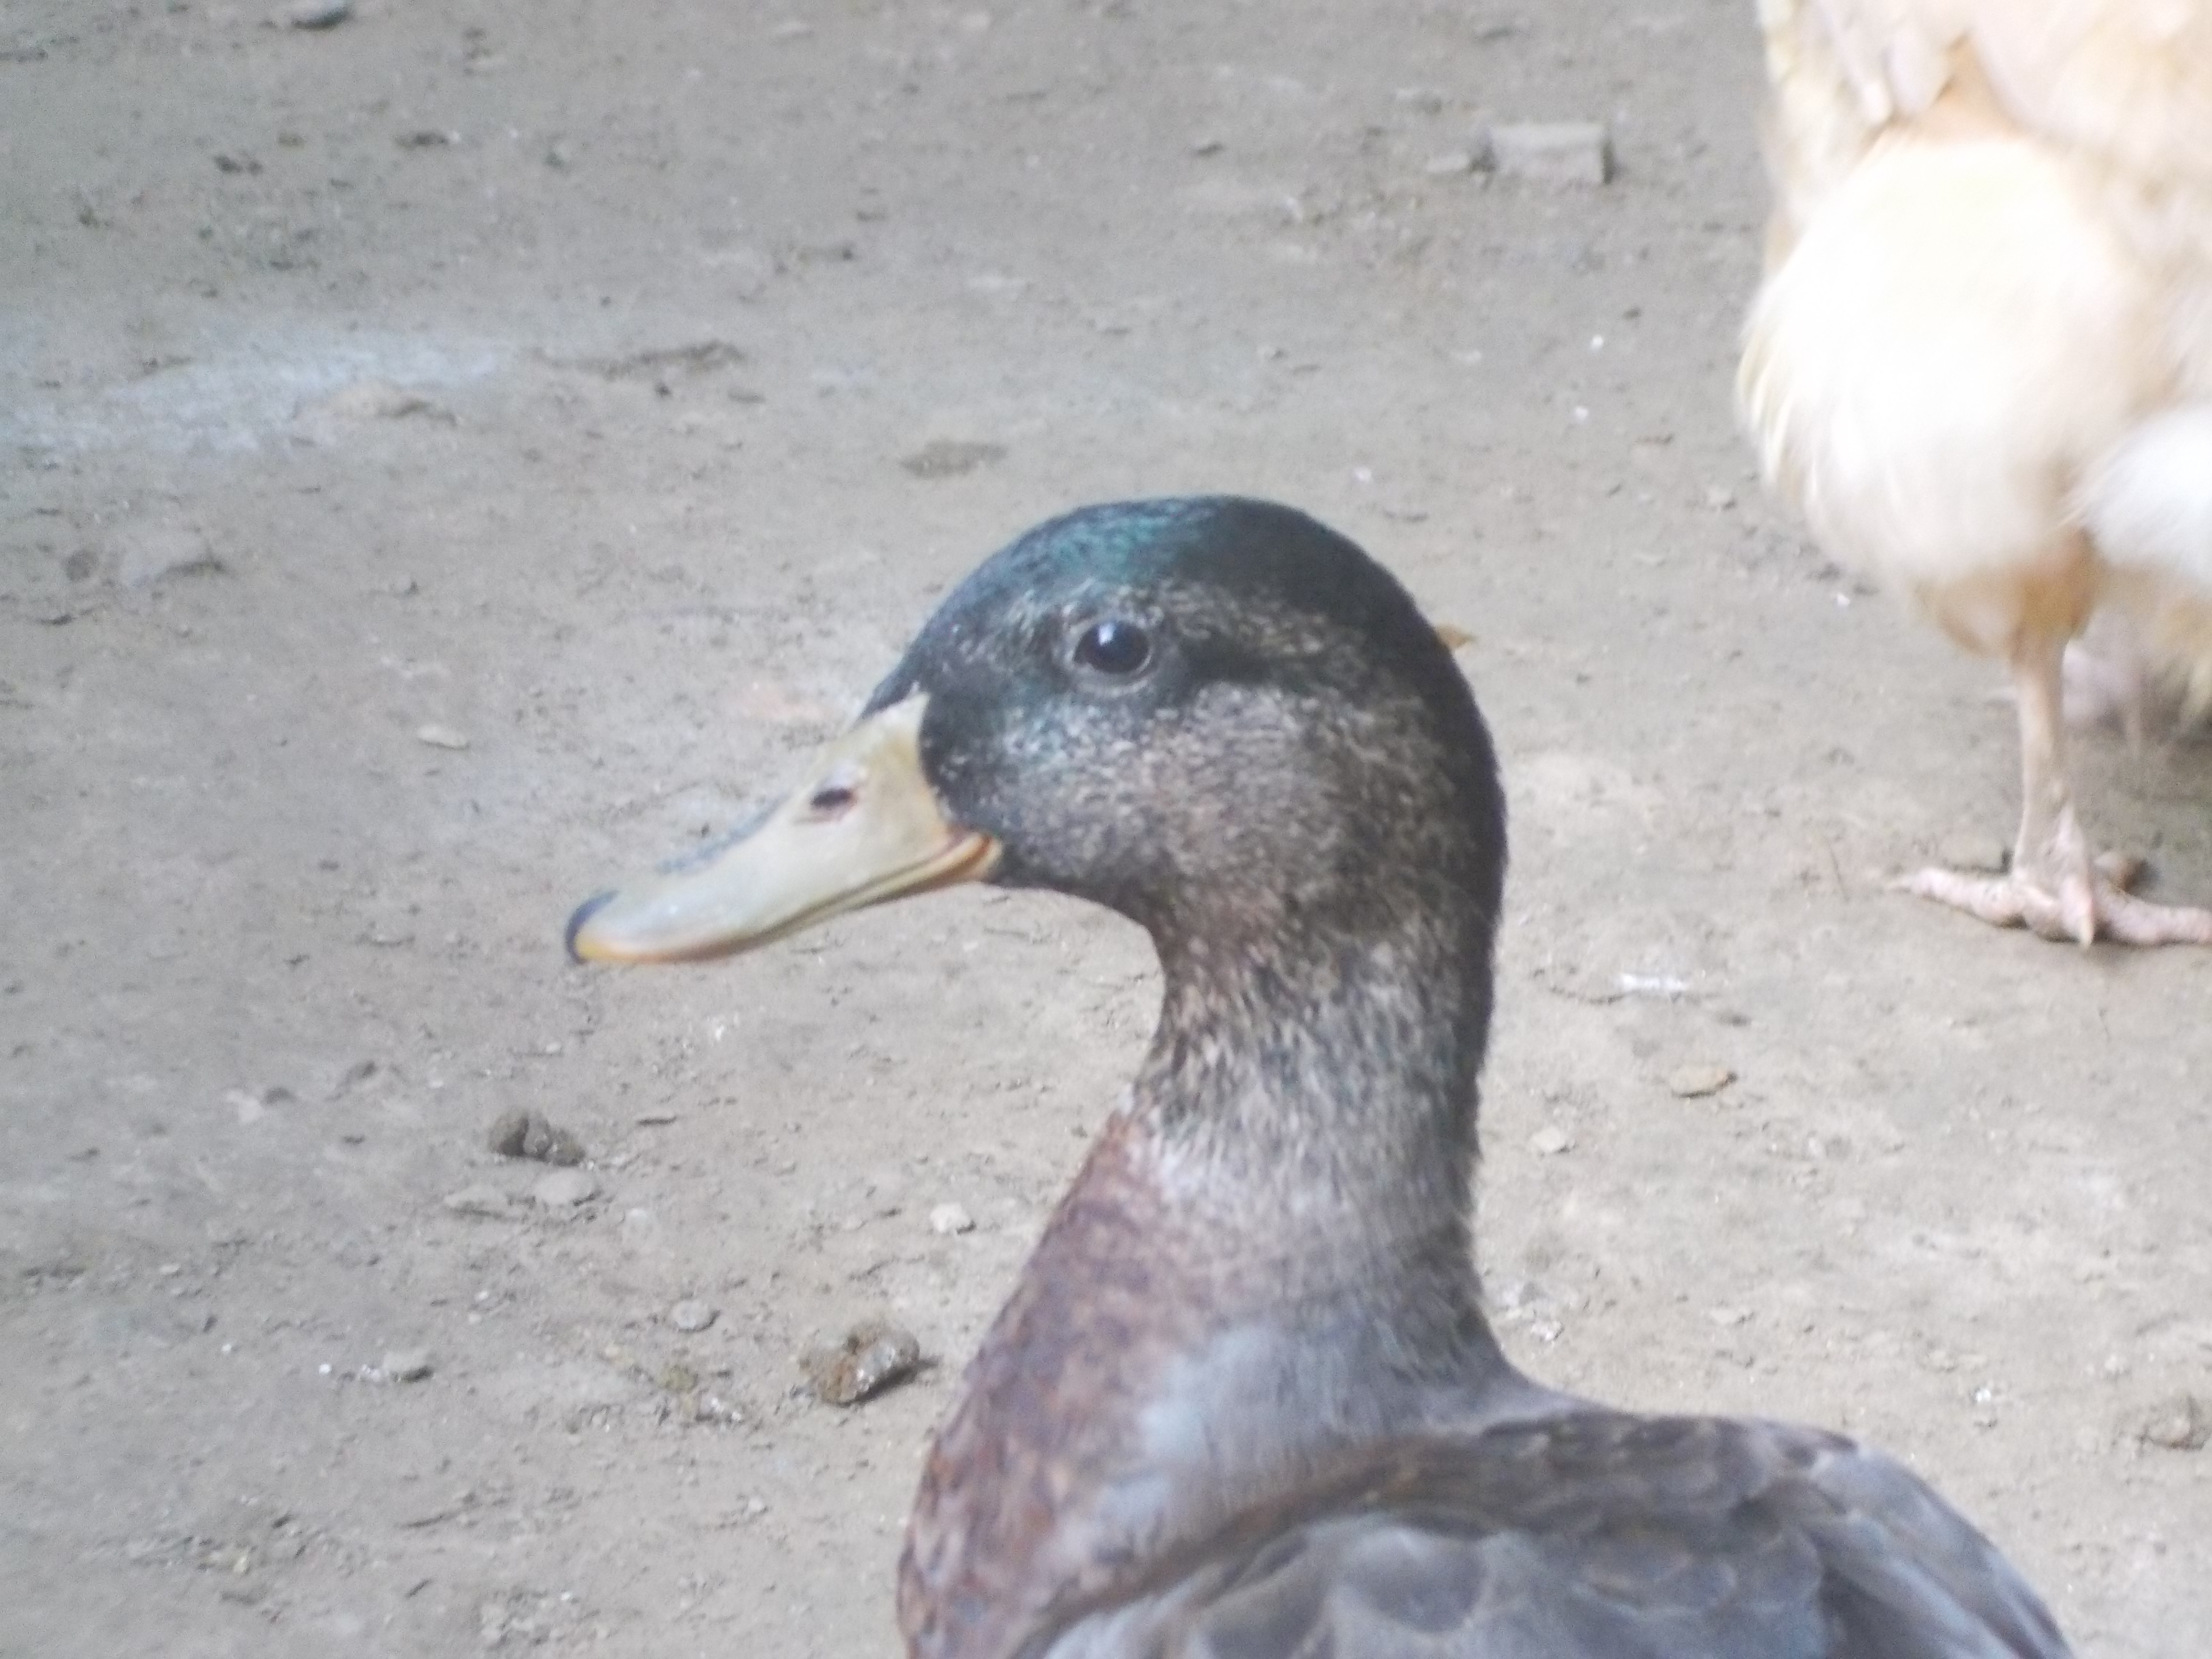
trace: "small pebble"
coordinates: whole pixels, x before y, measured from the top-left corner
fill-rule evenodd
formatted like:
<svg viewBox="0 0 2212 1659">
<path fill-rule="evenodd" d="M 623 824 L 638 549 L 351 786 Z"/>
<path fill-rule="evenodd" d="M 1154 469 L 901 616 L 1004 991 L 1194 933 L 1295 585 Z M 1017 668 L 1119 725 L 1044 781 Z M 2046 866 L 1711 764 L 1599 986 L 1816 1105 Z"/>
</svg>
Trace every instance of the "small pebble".
<svg viewBox="0 0 2212 1659">
<path fill-rule="evenodd" d="M 301 414 L 329 436 L 337 434 L 331 423 L 419 416 L 453 424 L 453 414 L 424 395 L 386 380 L 372 377 L 351 382 Z"/>
<path fill-rule="evenodd" d="M 499 1156 L 512 1158 L 521 1156 L 532 1114 L 522 1109 L 512 1109 L 500 1114 L 495 1120 L 488 1133 L 487 1144 L 489 1150 Z"/>
<path fill-rule="evenodd" d="M 465 734 L 452 727 L 436 723 L 426 723 L 417 728 L 416 734 L 419 741 L 427 745 L 451 750 L 465 750 L 470 747 L 470 739 Z"/>
<path fill-rule="evenodd" d="M 1674 1096 L 1684 1099 L 1714 1096 L 1735 1080 L 1735 1073 L 1727 1066 L 1710 1062 L 1692 1062 L 1676 1067 L 1667 1078 L 1667 1086 Z"/>
<path fill-rule="evenodd" d="M 688 1333 L 702 1332 L 712 1326 L 718 1316 L 718 1310 L 702 1301 L 696 1299 L 686 1299 L 677 1302 L 669 1311 L 670 1322 L 681 1331 Z"/>
<path fill-rule="evenodd" d="M 703 1389 L 697 1389 L 684 1395 L 680 1405 L 684 1419 L 696 1422 L 714 1424 L 744 1422 L 744 1413 L 738 1407 Z"/>
<path fill-rule="evenodd" d="M 1424 164 L 1423 172 L 1430 177 L 1452 177 L 1472 173 L 1478 168 L 1478 158 L 1468 150 L 1451 150 L 1431 156 Z"/>
<path fill-rule="evenodd" d="M 392 1350 L 385 1354 L 379 1368 L 386 1379 L 398 1382 L 414 1382 L 427 1379 L 433 1372 L 432 1358 L 426 1349 Z"/>
<path fill-rule="evenodd" d="M 487 1137 L 488 1148 L 502 1158 L 526 1158 L 556 1165 L 569 1166 L 581 1163 L 585 1155 L 582 1145 L 570 1132 L 552 1124 L 543 1113 L 534 1109 L 512 1109 L 496 1117 Z"/>
<path fill-rule="evenodd" d="M 1530 1138 L 1529 1145 L 1534 1151 L 1543 1156 L 1555 1156 L 1569 1151 L 1574 1144 L 1571 1135 L 1557 1125 L 1547 1125 L 1535 1132 Z"/>
<path fill-rule="evenodd" d="M 1595 122 L 1571 121 L 1497 125 L 1489 135 L 1493 164 L 1500 174 L 1544 183 L 1601 186 L 1609 179 L 1612 167 L 1609 139 L 1604 125 Z"/>
<path fill-rule="evenodd" d="M 538 1182 L 532 1189 L 533 1200 L 543 1207 L 555 1211 L 573 1208 L 587 1201 L 598 1193 L 597 1185 L 592 1176 L 580 1170 L 563 1169 L 547 1175 Z"/>
<path fill-rule="evenodd" d="M 918 478 L 936 479 L 961 476 L 1002 459 L 1007 453 L 1002 445 L 988 442 L 933 440 L 899 461 L 902 469 Z"/>
<path fill-rule="evenodd" d="M 2176 1451 L 2198 1451 L 2212 1443 L 2212 1406 L 2189 1393 L 2179 1393 L 2160 1401 L 2136 1416 L 2126 1428 L 2130 1437 L 2141 1444 Z"/>
<path fill-rule="evenodd" d="M 353 0 L 300 0 L 286 12 L 287 20 L 292 27 L 305 30 L 318 30 L 329 28 L 345 20 L 351 13 Z"/>
<path fill-rule="evenodd" d="M 929 1214 L 929 1224 L 933 1232 L 942 1235 L 964 1234 L 972 1231 L 975 1224 L 973 1218 L 964 1207 L 957 1202 L 947 1202 L 933 1206 Z"/>
<path fill-rule="evenodd" d="M 118 534 L 112 550 L 116 577 L 125 586 L 147 588 L 172 577 L 222 574 L 225 568 L 203 533 L 194 527 L 173 525 L 151 524 L 130 526 Z"/>
<path fill-rule="evenodd" d="M 501 1218 L 509 1215 L 512 1207 L 507 1194 L 495 1188 L 480 1184 L 467 1187 L 447 1195 L 443 1200 L 444 1208 L 455 1214 Z"/>
<path fill-rule="evenodd" d="M 802 1357 L 800 1365 L 814 1394 L 826 1403 L 847 1407 L 853 1406 L 909 1377 L 921 1364 L 919 1340 L 908 1331 L 878 1319 L 855 1325 L 836 1346 L 812 1350 Z"/>
<path fill-rule="evenodd" d="M 567 1130 L 553 1125 L 538 1115 L 532 1114 L 533 1121 L 525 1139 L 523 1151 L 526 1157 L 558 1166 L 572 1166 L 582 1163 L 585 1153 L 581 1143 Z"/>
</svg>

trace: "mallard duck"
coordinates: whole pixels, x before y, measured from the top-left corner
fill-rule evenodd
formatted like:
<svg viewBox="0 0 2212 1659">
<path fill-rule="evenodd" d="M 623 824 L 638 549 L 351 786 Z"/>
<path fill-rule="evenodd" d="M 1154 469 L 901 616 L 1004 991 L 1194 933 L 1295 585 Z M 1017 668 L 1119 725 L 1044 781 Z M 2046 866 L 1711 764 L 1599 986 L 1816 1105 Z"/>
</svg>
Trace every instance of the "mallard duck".
<svg viewBox="0 0 2212 1659">
<path fill-rule="evenodd" d="M 897 1607 L 909 1653 L 928 1659 L 1138 1656 L 2057 1656 L 2066 1646 L 2042 1603 L 1986 1540 L 1915 1475 L 1837 1435 L 1765 1422 L 1627 1414 L 1549 1390 L 1515 1370 L 1486 1324 L 1470 1239 L 1476 1121 L 1506 848 L 1504 805 L 1489 735 L 1449 653 L 1401 586 L 1346 538 L 1283 506 L 1212 497 L 1091 507 L 1034 529 L 983 564 L 945 602 L 858 719 L 784 804 L 732 840 L 580 907 L 568 927 L 572 954 L 596 962 L 690 961 L 753 947 L 860 907 L 967 880 L 1054 890 L 1112 908 L 1148 930 L 1164 969 L 1163 1011 L 1150 1049 L 965 1375 L 927 1459 L 903 1553 Z"/>
</svg>

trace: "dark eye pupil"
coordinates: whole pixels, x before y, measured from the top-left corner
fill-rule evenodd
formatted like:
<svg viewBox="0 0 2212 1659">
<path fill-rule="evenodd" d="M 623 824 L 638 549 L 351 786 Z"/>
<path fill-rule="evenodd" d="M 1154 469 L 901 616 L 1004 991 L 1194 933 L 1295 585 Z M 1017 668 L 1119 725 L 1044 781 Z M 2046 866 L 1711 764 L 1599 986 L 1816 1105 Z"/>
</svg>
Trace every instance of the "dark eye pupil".
<svg viewBox="0 0 2212 1659">
<path fill-rule="evenodd" d="M 1139 671 L 1150 659 L 1151 648 L 1149 636 L 1143 629 L 1129 622 L 1109 620 L 1095 623 L 1085 632 L 1076 646 L 1076 659 L 1087 667 L 1103 673 L 1124 677 Z"/>
</svg>

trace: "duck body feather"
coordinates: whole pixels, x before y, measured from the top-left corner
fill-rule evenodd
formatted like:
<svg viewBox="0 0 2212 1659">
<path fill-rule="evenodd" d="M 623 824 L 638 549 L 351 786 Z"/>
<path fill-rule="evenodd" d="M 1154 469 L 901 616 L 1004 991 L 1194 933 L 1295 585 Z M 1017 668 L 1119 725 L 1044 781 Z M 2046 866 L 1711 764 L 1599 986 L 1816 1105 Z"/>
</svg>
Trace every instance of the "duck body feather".
<svg viewBox="0 0 2212 1659">
<path fill-rule="evenodd" d="M 1129 1585 L 1121 1600 L 1073 1611 L 1064 1625 L 1020 1650 L 1025 1659 L 1275 1659 L 1329 1655 L 1380 1659 L 1939 1659 L 2063 1655 L 2066 1648 L 2044 1607 L 1991 1547 L 1913 1475 L 1840 1437 L 1788 1425 L 1700 1418 L 1642 1418 L 1583 1407 L 1462 1437 L 1426 1437 L 1372 1448 L 1291 1501 L 1252 1510 L 1154 1581 Z"/>
<path fill-rule="evenodd" d="M 2055 1659 L 2069 1651 L 2048 1612 L 1993 1547 L 1916 1475 L 1834 1434 L 1765 1422 L 1630 1416 L 1551 1391 L 1516 1372 L 1465 1305 L 1462 1273 L 1370 1279 L 1359 1261 L 1341 1265 L 1376 1291 L 1311 1289 L 1285 1307 L 1278 1276 L 1224 1270 L 1130 1165 L 1145 1156 L 1126 1117 L 1092 1154 L 966 1377 L 927 1464 L 902 1566 L 900 1611 L 915 1656 L 1039 1659 Z"/>
</svg>

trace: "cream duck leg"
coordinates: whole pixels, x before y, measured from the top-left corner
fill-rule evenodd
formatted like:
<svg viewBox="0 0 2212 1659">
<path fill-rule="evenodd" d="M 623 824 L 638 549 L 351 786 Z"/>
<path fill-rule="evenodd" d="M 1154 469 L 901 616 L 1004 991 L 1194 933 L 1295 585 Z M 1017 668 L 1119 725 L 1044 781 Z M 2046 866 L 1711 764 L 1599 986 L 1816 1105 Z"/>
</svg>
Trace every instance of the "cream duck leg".
<svg viewBox="0 0 2212 1659">
<path fill-rule="evenodd" d="M 1905 879 L 1905 890 L 1997 926 L 2027 927 L 2044 938 L 2088 945 L 2101 938 L 2124 945 L 2212 944 L 2212 909 L 2154 903 L 2128 890 L 2141 868 L 2139 861 L 2112 854 L 2095 857 L 2077 818 L 2069 778 L 2063 705 L 2065 635 L 2055 631 L 2024 633 L 2010 653 L 2019 714 L 2022 782 L 2022 817 L 2008 869 L 2002 876 L 1985 877 L 1933 866 Z"/>
</svg>

